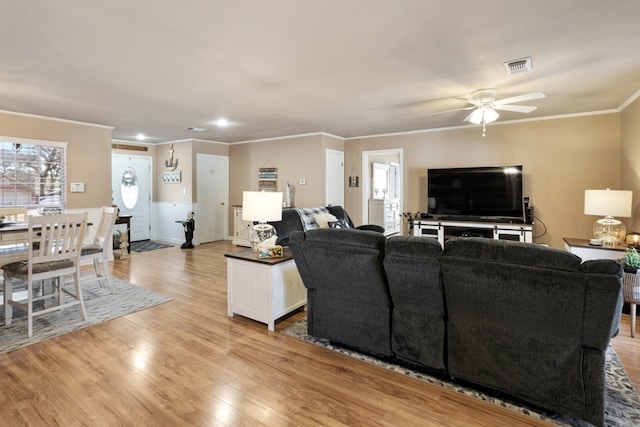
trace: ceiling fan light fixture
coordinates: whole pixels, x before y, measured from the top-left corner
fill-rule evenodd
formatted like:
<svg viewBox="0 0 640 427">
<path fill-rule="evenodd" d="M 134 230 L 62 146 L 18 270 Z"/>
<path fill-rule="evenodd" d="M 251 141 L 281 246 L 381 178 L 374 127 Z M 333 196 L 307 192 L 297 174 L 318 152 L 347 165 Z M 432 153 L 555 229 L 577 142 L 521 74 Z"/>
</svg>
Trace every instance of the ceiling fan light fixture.
<svg viewBox="0 0 640 427">
<path fill-rule="evenodd" d="M 468 121 L 474 124 L 481 124 L 484 112 L 481 108 L 479 108 L 474 110 L 471 114 Z"/>
<path fill-rule="evenodd" d="M 493 108 L 481 106 L 476 109 L 472 113 L 469 118 L 469 122 L 476 124 L 490 123 L 495 121 L 500 116 Z"/>
<path fill-rule="evenodd" d="M 497 111 L 492 108 L 486 108 L 484 111 L 484 123 L 489 123 L 493 122 L 498 119 L 499 115 Z"/>
</svg>

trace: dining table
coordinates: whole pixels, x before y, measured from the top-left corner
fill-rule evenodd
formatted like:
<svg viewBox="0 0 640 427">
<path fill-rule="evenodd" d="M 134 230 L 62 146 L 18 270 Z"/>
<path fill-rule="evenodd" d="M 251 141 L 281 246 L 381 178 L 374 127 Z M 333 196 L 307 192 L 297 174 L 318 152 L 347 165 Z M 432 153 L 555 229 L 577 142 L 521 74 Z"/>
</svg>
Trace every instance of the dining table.
<svg viewBox="0 0 640 427">
<path fill-rule="evenodd" d="M 24 222 L 6 222 L 0 223 L 0 267 L 12 262 L 28 259 L 28 222 Z"/>
<path fill-rule="evenodd" d="M 12 262 L 24 260 L 28 259 L 28 221 L 22 222 L 4 222 L 0 223 L 0 268 L 5 265 Z M 93 224 L 88 222 L 86 230 Z"/>
</svg>

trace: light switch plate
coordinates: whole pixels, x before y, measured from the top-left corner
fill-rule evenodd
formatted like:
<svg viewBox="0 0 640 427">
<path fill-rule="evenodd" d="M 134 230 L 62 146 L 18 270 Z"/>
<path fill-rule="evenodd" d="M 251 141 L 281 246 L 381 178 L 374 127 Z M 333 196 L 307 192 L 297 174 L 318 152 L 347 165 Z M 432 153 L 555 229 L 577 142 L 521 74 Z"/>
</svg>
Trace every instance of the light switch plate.
<svg viewBox="0 0 640 427">
<path fill-rule="evenodd" d="M 80 193 L 85 191 L 85 184 L 83 183 L 70 183 L 70 190 L 72 193 L 76 193 L 80 192 Z"/>
</svg>

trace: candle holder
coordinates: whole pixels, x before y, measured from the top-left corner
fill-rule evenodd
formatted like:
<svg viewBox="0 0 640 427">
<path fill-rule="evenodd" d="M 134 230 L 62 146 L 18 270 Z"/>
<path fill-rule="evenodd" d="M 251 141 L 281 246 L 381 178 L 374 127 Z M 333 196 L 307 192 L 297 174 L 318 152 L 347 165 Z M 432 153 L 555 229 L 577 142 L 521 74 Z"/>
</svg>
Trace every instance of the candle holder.
<svg viewBox="0 0 640 427">
<path fill-rule="evenodd" d="M 626 238 L 626 242 L 630 247 L 639 248 L 640 248 L 640 233 L 636 232 L 631 232 L 627 234 Z"/>
</svg>

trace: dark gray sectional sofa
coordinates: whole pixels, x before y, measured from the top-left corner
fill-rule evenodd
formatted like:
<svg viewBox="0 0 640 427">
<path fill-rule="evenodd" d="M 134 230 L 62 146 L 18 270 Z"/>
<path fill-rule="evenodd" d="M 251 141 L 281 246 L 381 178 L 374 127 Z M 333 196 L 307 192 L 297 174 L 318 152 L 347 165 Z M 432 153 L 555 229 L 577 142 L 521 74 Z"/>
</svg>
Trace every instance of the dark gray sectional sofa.
<svg viewBox="0 0 640 427">
<path fill-rule="evenodd" d="M 300 210 L 311 210 L 308 208 L 299 209 L 295 208 L 286 208 L 282 210 L 282 217 L 281 221 L 269 222 L 274 227 L 278 237 L 276 243 L 283 246 L 288 246 L 291 234 L 295 231 L 308 231 L 301 218 Z M 347 228 L 371 231 L 384 232 L 384 228 L 376 225 L 363 225 L 356 227 L 346 211 L 342 206 L 337 205 L 333 206 L 325 206 L 311 209 L 323 210 L 335 216 L 339 223 L 341 228 Z"/>
<path fill-rule="evenodd" d="M 308 293 L 308 333 L 364 352 L 491 389 L 547 410 L 578 417 L 597 425 L 604 424 L 604 404 L 605 354 L 611 338 L 617 333 L 622 304 L 621 288 L 622 270 L 620 264 L 611 260 L 585 261 L 568 252 L 539 245 L 479 238 L 461 238 L 448 241 L 443 250 L 435 239 L 403 236 L 386 238 L 380 233 L 366 231 L 319 229 L 292 233 L 289 245 Z"/>
</svg>

